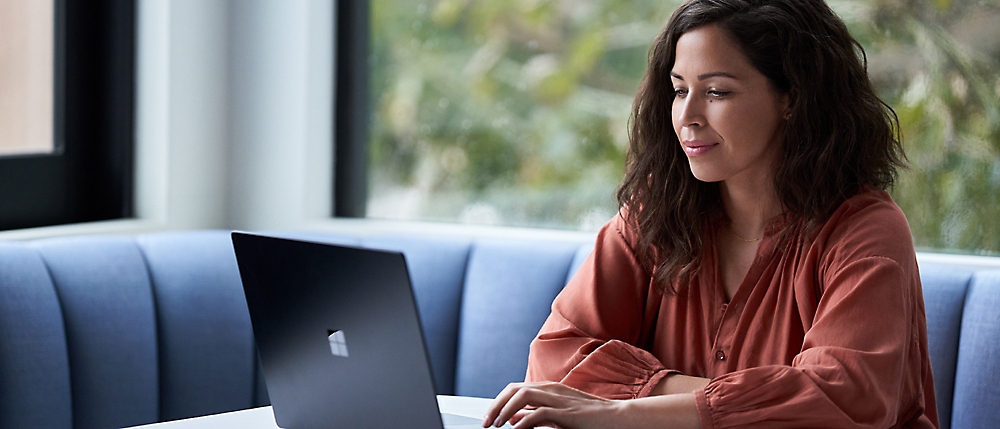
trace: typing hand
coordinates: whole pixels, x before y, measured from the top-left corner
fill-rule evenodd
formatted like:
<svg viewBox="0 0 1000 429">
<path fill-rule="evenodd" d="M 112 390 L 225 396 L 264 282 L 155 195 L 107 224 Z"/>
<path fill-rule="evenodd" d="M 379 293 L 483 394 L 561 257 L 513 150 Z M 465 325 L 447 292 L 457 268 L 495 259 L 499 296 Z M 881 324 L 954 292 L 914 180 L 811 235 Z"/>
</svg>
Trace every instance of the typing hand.
<svg viewBox="0 0 1000 429">
<path fill-rule="evenodd" d="M 483 422 L 483 427 L 500 426 L 509 420 L 516 429 L 531 428 L 545 426 L 567 429 L 605 428 L 617 426 L 623 422 L 621 402 L 601 398 L 572 388 L 559 383 L 511 383 L 497 396 L 490 406 Z"/>
</svg>

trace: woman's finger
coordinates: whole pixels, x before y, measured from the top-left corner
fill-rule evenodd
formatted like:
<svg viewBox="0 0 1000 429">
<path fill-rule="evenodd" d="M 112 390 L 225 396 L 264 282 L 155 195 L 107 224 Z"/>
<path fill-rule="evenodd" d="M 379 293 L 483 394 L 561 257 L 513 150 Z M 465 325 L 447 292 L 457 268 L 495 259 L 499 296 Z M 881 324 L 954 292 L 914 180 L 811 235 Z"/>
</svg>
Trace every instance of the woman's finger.
<svg viewBox="0 0 1000 429">
<path fill-rule="evenodd" d="M 543 407 L 524 414 L 517 422 L 511 421 L 515 429 L 519 429 L 534 428 L 543 425 L 550 427 L 559 428 L 565 427 L 560 422 L 560 415 L 564 410 L 546 407 Z"/>
<path fill-rule="evenodd" d="M 484 418 L 483 427 L 498 426 L 509 420 L 513 423 L 524 417 L 518 413 L 526 408 L 543 407 L 558 409 L 564 408 L 572 402 L 580 400 L 605 401 L 604 399 L 555 382 L 548 382 L 544 383 L 511 383 L 498 395 L 491 404 Z"/>
<path fill-rule="evenodd" d="M 523 383 L 509 383 L 495 398 L 488 407 L 482 424 L 484 428 L 488 427 L 493 425 L 497 416 L 504 405 L 508 402 L 511 397 Z"/>
<path fill-rule="evenodd" d="M 534 412 L 534 410 L 522 409 L 514 414 L 509 420 L 510 425 L 516 425 L 520 421 L 527 415 Z"/>
<path fill-rule="evenodd" d="M 494 422 L 497 427 L 501 425 L 512 417 L 519 411 L 528 406 L 537 407 L 560 407 L 563 403 L 564 396 L 551 392 L 552 388 L 546 385 L 537 385 L 535 386 L 522 386 L 510 399 L 503 407 Z"/>
<path fill-rule="evenodd" d="M 538 383 L 509 383 L 496 397 L 491 403 L 484 417 L 483 426 L 484 428 L 493 425 L 501 411 L 510 401 L 513 396 L 524 387 L 534 386 Z"/>
</svg>

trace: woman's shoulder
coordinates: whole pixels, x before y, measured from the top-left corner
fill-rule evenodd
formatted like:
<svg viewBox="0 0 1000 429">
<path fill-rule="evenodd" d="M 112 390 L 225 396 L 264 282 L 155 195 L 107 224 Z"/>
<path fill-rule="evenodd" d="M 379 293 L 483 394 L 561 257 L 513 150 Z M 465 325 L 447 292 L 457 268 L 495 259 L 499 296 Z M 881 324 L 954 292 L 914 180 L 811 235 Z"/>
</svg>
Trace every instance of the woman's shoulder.
<svg viewBox="0 0 1000 429">
<path fill-rule="evenodd" d="M 827 262 L 834 263 L 838 261 L 843 263 L 863 258 L 878 257 L 890 259 L 902 266 L 910 266 L 915 263 L 915 253 L 910 229 L 904 214 L 888 193 L 880 189 L 868 186 L 864 188 L 856 195 L 844 201 L 832 215 L 819 227 L 813 244 L 823 246 Z"/>
<path fill-rule="evenodd" d="M 651 247 L 650 253 L 643 253 L 640 249 L 642 238 L 641 232 L 635 222 L 634 218 L 630 217 L 627 208 L 621 208 L 619 212 L 602 227 L 597 235 L 595 245 L 595 252 L 600 251 L 601 263 L 627 264 L 648 273 L 652 273 L 652 267 L 642 262 L 649 260 L 643 258 L 654 258 L 658 257 L 656 249 Z"/>
<path fill-rule="evenodd" d="M 888 192 L 871 186 L 866 186 L 857 194 L 843 202 L 833 214 L 830 219 L 837 224 L 848 222 L 872 222 L 887 223 L 909 229 L 905 216 Z"/>
<path fill-rule="evenodd" d="M 634 251 L 635 247 L 641 238 L 637 225 L 634 224 L 634 219 L 629 216 L 629 212 L 626 207 L 622 207 L 619 212 L 613 218 L 609 220 L 599 232 L 599 236 L 604 236 L 605 239 L 610 239 L 620 241 L 630 249 Z"/>
</svg>

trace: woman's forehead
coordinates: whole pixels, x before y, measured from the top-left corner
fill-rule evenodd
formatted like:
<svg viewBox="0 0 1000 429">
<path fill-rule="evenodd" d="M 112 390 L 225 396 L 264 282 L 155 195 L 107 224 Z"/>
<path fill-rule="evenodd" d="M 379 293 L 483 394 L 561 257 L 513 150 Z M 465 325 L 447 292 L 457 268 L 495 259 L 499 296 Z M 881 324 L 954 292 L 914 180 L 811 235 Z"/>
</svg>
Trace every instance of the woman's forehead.
<svg viewBox="0 0 1000 429">
<path fill-rule="evenodd" d="M 716 77 L 741 79 L 757 72 L 743 52 L 740 46 L 730 34 L 716 25 L 706 25 L 689 30 L 680 36 L 675 47 L 674 64 L 671 72 L 671 76 L 685 80 L 702 80 L 706 78 Z"/>
</svg>

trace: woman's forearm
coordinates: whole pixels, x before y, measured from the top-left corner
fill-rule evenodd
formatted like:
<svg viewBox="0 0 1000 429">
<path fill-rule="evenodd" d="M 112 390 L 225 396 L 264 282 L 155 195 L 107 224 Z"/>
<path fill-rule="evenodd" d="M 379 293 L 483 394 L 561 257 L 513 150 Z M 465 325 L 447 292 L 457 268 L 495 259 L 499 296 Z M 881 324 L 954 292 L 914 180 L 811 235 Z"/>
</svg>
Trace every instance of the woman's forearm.
<svg viewBox="0 0 1000 429">
<path fill-rule="evenodd" d="M 636 428 L 681 429 L 701 429 L 701 424 L 695 401 L 694 394 L 690 393 L 655 396 L 624 401 L 621 405 L 625 408 L 622 414 L 627 423 L 624 427 Z"/>
<path fill-rule="evenodd" d="M 700 429 L 701 425 L 695 401 L 694 392 L 703 389 L 709 383 L 709 379 L 678 374 L 671 374 L 662 379 L 658 385 L 653 389 L 650 397 L 642 398 L 626 401 L 622 404 L 626 411 L 623 415 L 628 416 L 629 423 L 626 427 L 641 428 L 657 428 Z"/>
<path fill-rule="evenodd" d="M 657 396 L 673 394 L 691 393 L 697 390 L 702 390 L 710 381 L 710 379 L 690 376 L 679 374 L 672 374 L 663 378 L 657 386 L 652 389 L 651 396 Z"/>
</svg>

